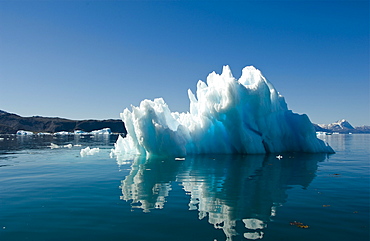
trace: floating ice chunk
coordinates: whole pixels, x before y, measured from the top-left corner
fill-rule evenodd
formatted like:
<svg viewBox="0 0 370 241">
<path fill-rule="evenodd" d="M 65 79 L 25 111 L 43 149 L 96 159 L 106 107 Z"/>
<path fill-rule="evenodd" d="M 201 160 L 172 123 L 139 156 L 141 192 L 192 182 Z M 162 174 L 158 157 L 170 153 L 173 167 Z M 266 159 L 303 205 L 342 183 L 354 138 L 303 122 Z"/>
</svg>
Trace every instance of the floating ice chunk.
<svg viewBox="0 0 370 241">
<path fill-rule="evenodd" d="M 100 151 L 100 149 L 98 148 L 94 148 L 90 149 L 90 147 L 85 147 L 87 148 L 81 149 L 80 153 L 81 157 L 84 157 L 88 155 L 94 155 Z"/>
<path fill-rule="evenodd" d="M 314 128 L 307 115 L 300 115 L 288 110 L 284 97 L 280 95 L 271 83 L 253 66 L 245 67 L 239 80 L 234 78 L 228 66 L 224 66 L 221 76 L 213 71 L 207 78 L 206 82 L 198 81 L 196 95 L 189 89 L 190 112 L 184 113 L 171 112 L 162 98 L 152 100 L 143 100 L 138 107 L 133 106 L 131 111 L 126 108 L 121 114 L 121 118 L 125 125 L 128 133 L 126 137 L 117 139 L 113 153 L 117 155 L 136 154 L 151 156 L 166 156 L 183 157 L 189 154 L 220 153 L 227 154 L 235 153 L 246 154 L 280 153 L 292 151 L 296 152 L 327 153 L 333 153 L 332 148 L 317 138 Z"/>
<path fill-rule="evenodd" d="M 73 145 L 71 144 L 62 145 L 58 145 L 53 143 L 51 143 L 49 147 L 52 149 L 65 148 L 72 148 Z"/>
<path fill-rule="evenodd" d="M 50 147 L 51 149 L 55 149 L 60 148 L 60 146 L 56 144 L 52 143 L 51 142 Z"/>
<path fill-rule="evenodd" d="M 74 130 L 74 135 L 80 135 L 89 134 L 87 132 L 80 130 Z"/>
<path fill-rule="evenodd" d="M 51 135 L 53 134 L 45 132 L 41 132 L 36 134 L 39 136 L 42 136 Z"/>
<path fill-rule="evenodd" d="M 34 133 L 30 131 L 20 130 L 19 129 L 16 133 L 16 135 L 34 135 Z"/>
<path fill-rule="evenodd" d="M 248 232 L 244 233 L 244 238 L 248 239 L 249 240 L 254 240 L 261 239 L 263 238 L 263 234 L 265 234 L 261 231 L 262 232 Z"/>
<path fill-rule="evenodd" d="M 71 144 L 67 144 L 62 147 L 66 148 L 72 148 L 73 145 Z"/>
<path fill-rule="evenodd" d="M 241 220 L 244 222 L 246 228 L 249 229 L 255 230 L 258 229 L 262 229 L 266 228 L 267 225 L 261 220 L 254 218 L 247 218 L 249 219 L 245 219 Z"/>
<path fill-rule="evenodd" d="M 107 134 L 112 134 L 111 129 L 109 128 L 105 128 L 98 130 L 94 130 L 90 132 L 86 132 L 81 130 L 75 130 L 73 134 L 78 135 L 91 135 L 89 134 L 95 135 L 100 134 L 104 134 L 109 135 Z"/>
<path fill-rule="evenodd" d="M 54 135 L 72 135 L 72 133 L 70 132 L 65 131 L 62 131 L 54 133 Z"/>
<path fill-rule="evenodd" d="M 103 134 L 107 135 L 112 134 L 112 133 L 110 128 L 104 128 L 99 130 L 95 130 L 89 133 L 93 134 Z"/>
</svg>

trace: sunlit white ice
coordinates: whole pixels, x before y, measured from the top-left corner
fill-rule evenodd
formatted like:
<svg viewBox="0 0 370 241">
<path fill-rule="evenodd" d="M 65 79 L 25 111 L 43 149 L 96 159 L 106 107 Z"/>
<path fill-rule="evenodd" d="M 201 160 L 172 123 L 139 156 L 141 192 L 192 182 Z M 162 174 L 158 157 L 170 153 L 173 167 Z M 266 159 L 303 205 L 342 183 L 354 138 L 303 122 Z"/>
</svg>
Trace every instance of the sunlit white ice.
<svg viewBox="0 0 370 241">
<path fill-rule="evenodd" d="M 87 147 L 83 149 L 81 149 L 80 154 L 81 157 L 84 157 L 88 155 L 94 155 L 100 151 L 100 149 L 98 148 L 93 148 Z"/>
<path fill-rule="evenodd" d="M 167 105 L 162 98 L 151 100 L 143 100 L 138 107 L 132 106 L 132 111 L 125 109 L 121 115 L 122 120 L 125 124 L 128 133 L 125 138 L 119 137 L 112 152 L 117 155 L 135 155 L 184 157 L 189 154 L 222 153 L 256 154 L 288 152 L 293 151 L 316 153 L 321 152 L 334 153 L 331 147 L 317 138 L 314 128 L 307 115 L 300 115 L 288 110 L 284 97 L 280 95 L 271 83 L 257 69 L 252 66 L 245 67 L 238 81 L 234 78 L 228 66 L 224 66 L 221 76 L 213 72 L 208 75 L 206 83 L 198 80 L 196 95 L 189 89 L 188 94 L 190 102 L 190 111 L 185 113 L 171 112 Z"/>
</svg>

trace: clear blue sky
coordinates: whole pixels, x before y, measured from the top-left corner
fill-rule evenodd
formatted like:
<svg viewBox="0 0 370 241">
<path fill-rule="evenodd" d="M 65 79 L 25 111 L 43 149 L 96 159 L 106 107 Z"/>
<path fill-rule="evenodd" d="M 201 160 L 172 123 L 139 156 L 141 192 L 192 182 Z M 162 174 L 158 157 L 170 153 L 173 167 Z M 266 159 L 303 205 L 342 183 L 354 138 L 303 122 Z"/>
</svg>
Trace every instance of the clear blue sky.
<svg viewBox="0 0 370 241">
<path fill-rule="evenodd" d="M 139 104 L 141 100 L 163 97 L 173 111 L 189 111 L 187 89 L 195 90 L 197 81 L 205 78 L 212 71 L 221 72 L 223 65 L 230 65 L 235 77 L 239 78 L 243 67 L 254 64 L 286 99 L 289 108 L 298 113 L 306 113 L 314 123 L 330 123 L 343 118 L 348 120 L 354 125 L 370 125 L 369 74 L 369 1 L 0 1 L 0 109 L 25 116 L 39 115 L 63 117 L 73 119 L 100 119 L 117 118 L 124 108 Z"/>
</svg>

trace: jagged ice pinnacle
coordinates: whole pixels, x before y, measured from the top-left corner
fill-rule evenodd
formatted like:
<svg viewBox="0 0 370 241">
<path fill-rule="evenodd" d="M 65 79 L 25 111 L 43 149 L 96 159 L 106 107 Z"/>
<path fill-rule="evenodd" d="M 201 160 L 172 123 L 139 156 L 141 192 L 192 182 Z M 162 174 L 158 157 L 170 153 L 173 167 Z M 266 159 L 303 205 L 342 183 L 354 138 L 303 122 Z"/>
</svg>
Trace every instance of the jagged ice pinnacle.
<svg viewBox="0 0 370 241">
<path fill-rule="evenodd" d="M 189 89 L 188 94 L 190 102 L 190 112 L 183 113 L 171 112 L 167 105 L 162 98 L 151 100 L 143 100 L 138 107 L 132 106 L 132 112 L 126 108 L 121 115 L 122 120 L 125 124 L 128 133 L 125 138 L 120 136 L 116 143 L 112 153 L 118 155 L 176 156 L 181 157 L 191 154 L 221 153 L 226 154 L 252 154 L 275 153 L 295 151 L 316 153 L 321 152 L 333 153 L 333 149 L 321 140 L 317 138 L 314 128 L 307 115 L 300 115 L 288 110 L 284 97 L 279 94 L 271 83 L 257 69 L 252 66 L 245 67 L 239 80 L 234 79 L 229 66 L 224 66 L 221 76 L 213 72 L 207 76 L 207 83 L 198 80 L 196 95 Z"/>
</svg>

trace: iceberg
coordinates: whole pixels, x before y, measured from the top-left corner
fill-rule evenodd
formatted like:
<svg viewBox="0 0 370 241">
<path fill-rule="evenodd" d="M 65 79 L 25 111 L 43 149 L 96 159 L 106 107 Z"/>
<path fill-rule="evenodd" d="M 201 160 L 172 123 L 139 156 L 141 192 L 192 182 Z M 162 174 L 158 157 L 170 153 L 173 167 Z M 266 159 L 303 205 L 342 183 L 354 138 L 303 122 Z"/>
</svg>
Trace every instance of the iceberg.
<svg viewBox="0 0 370 241">
<path fill-rule="evenodd" d="M 237 80 L 233 76 L 229 67 L 224 65 L 222 74 L 212 73 L 208 75 L 206 83 L 200 80 L 197 84 L 197 89 L 195 95 L 189 88 L 188 93 L 190 104 L 190 110 L 185 113 L 171 112 L 168 106 L 162 98 L 151 100 L 144 99 L 138 107 L 132 106 L 131 112 L 127 107 L 120 115 L 122 120 L 125 124 L 127 131 L 126 137 L 119 136 L 112 153 L 116 155 L 128 155 L 165 156 L 184 157 L 190 154 L 257 154 L 291 152 L 326 153 L 334 153 L 333 149 L 327 144 L 316 137 L 315 130 L 307 115 L 294 113 L 288 108 L 284 98 L 267 79 L 263 76 L 259 70 L 252 66 L 248 66 L 243 69 L 241 77 Z"/>
<path fill-rule="evenodd" d="M 65 131 L 60 131 L 55 133 L 54 134 L 54 135 L 59 136 L 72 135 L 73 133 Z"/>
<path fill-rule="evenodd" d="M 48 146 L 52 149 L 65 148 L 72 148 L 73 145 L 71 144 L 61 145 L 63 146 L 52 143 L 50 143 L 50 146 Z"/>
<path fill-rule="evenodd" d="M 110 128 L 103 128 L 103 129 L 91 131 L 90 134 L 99 135 L 101 134 L 108 135 L 112 134 L 112 132 Z"/>
<path fill-rule="evenodd" d="M 80 130 L 74 130 L 74 133 L 72 134 L 77 135 L 84 135 L 89 134 L 87 132 Z"/>
<path fill-rule="evenodd" d="M 80 154 L 81 157 L 84 157 L 88 155 L 94 155 L 100 151 L 100 149 L 98 148 L 93 148 L 87 147 L 83 149 L 81 149 Z"/>
<path fill-rule="evenodd" d="M 19 129 L 16 133 L 16 135 L 23 135 L 21 136 L 28 135 L 34 135 L 34 133 L 30 131 L 20 130 Z"/>
<path fill-rule="evenodd" d="M 49 136 L 53 134 L 46 132 L 45 132 L 40 132 L 36 134 L 39 136 Z"/>
</svg>

